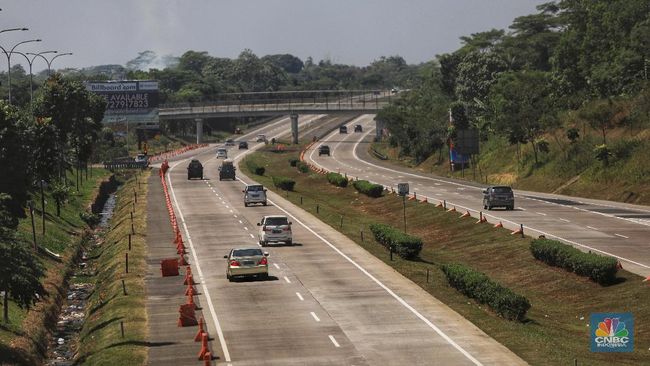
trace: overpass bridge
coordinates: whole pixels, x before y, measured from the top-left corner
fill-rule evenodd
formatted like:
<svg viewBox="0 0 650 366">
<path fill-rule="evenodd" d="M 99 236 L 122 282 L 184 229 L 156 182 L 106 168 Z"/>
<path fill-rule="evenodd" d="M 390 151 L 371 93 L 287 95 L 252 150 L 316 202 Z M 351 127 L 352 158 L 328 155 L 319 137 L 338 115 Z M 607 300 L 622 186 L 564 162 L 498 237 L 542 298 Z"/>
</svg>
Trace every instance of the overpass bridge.
<svg viewBox="0 0 650 366">
<path fill-rule="evenodd" d="M 197 122 L 197 140 L 199 144 L 202 132 L 203 118 L 273 116 L 290 115 L 293 139 L 293 143 L 297 143 L 298 135 L 298 114 L 331 114 L 346 113 L 373 114 L 390 104 L 396 97 L 394 92 L 383 90 L 313 90 L 311 91 L 292 91 L 237 93 L 222 94 L 214 101 L 195 103 L 167 104 L 159 107 L 159 117 L 160 121 L 193 120 Z"/>
</svg>

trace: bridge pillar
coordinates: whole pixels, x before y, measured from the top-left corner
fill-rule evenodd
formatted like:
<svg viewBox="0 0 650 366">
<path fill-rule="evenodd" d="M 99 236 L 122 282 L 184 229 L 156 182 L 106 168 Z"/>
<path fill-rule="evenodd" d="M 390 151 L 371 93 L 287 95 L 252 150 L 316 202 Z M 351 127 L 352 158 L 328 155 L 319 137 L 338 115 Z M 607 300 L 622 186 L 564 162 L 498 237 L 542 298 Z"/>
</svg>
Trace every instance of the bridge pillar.
<svg viewBox="0 0 650 366">
<path fill-rule="evenodd" d="M 195 119 L 196 125 L 196 142 L 197 144 L 201 144 L 202 143 L 203 127 L 203 119 L 197 118 Z"/>
<path fill-rule="evenodd" d="M 292 143 L 293 144 L 298 144 L 298 114 L 292 114 L 290 115 L 291 121 Z"/>
<path fill-rule="evenodd" d="M 383 130 L 385 127 L 385 126 L 384 122 L 380 120 L 375 118 L 376 128 L 376 137 L 377 141 L 380 141 L 382 136 Z"/>
</svg>

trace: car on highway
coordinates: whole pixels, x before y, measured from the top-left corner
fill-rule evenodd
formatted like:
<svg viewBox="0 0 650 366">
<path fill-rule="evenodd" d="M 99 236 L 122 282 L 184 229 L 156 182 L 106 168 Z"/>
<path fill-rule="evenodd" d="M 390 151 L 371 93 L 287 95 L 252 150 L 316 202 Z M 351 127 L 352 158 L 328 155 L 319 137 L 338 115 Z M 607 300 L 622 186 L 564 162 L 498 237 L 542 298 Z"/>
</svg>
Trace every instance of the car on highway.
<svg viewBox="0 0 650 366">
<path fill-rule="evenodd" d="M 142 153 L 138 153 L 134 159 L 134 160 L 136 163 L 140 163 L 146 165 L 148 165 L 148 158 L 147 154 Z"/>
<path fill-rule="evenodd" d="M 257 276 L 264 279 L 268 277 L 268 260 L 269 252 L 264 252 L 258 248 L 235 248 L 230 251 L 229 254 L 224 256 L 227 261 L 226 278 L 230 281 L 232 281 L 233 277 L 250 276 Z"/>
<path fill-rule="evenodd" d="M 219 173 L 219 180 L 229 179 L 236 180 L 236 175 L 235 173 L 236 169 L 234 166 L 232 161 L 228 160 L 224 160 L 222 164 L 218 169 Z"/>
<path fill-rule="evenodd" d="M 258 134 L 256 140 L 256 142 L 267 142 L 267 139 L 265 135 L 263 134 Z"/>
<path fill-rule="evenodd" d="M 238 149 L 248 149 L 248 142 L 244 141 L 240 141 L 242 142 L 239 142 Z"/>
<path fill-rule="evenodd" d="M 324 155 L 330 156 L 330 147 L 327 145 L 321 145 L 318 150 L 318 154 L 319 156 Z"/>
<path fill-rule="evenodd" d="M 227 139 L 225 143 L 225 146 L 234 146 L 235 144 L 234 140 L 232 139 Z"/>
<path fill-rule="evenodd" d="M 273 242 L 275 243 L 282 242 L 288 245 L 293 245 L 291 225 L 293 224 L 288 220 L 286 216 L 276 215 L 272 215 L 270 216 L 264 216 L 261 221 L 257 225 L 260 229 L 258 235 L 260 245 L 264 247 Z"/>
<path fill-rule="evenodd" d="M 203 178 L 203 167 L 200 161 L 196 159 L 192 159 L 189 164 L 187 168 L 187 179 L 189 180 L 193 178 L 198 178 L 202 180 Z"/>
<path fill-rule="evenodd" d="M 348 133 L 347 128 L 347 126 L 340 126 L 339 129 L 339 133 L 343 134 L 347 134 Z"/>
<path fill-rule="evenodd" d="M 223 148 L 218 148 L 216 152 L 216 157 L 217 159 L 221 158 L 226 159 L 228 158 L 227 149 Z"/>
<path fill-rule="evenodd" d="M 514 194 L 512 188 L 508 186 L 491 186 L 483 190 L 483 205 L 484 209 L 490 210 L 495 207 L 503 207 L 507 210 L 513 210 L 515 205 L 514 198 Z"/>
<path fill-rule="evenodd" d="M 361 125 L 360 124 L 356 124 L 354 127 L 354 131 L 355 133 L 358 132 L 363 132 L 363 129 Z"/>
<path fill-rule="evenodd" d="M 259 203 L 265 206 L 267 205 L 267 197 L 266 193 L 267 191 L 262 185 L 256 184 L 248 185 L 242 191 L 244 194 L 244 206 L 247 207 L 251 204 Z"/>
</svg>

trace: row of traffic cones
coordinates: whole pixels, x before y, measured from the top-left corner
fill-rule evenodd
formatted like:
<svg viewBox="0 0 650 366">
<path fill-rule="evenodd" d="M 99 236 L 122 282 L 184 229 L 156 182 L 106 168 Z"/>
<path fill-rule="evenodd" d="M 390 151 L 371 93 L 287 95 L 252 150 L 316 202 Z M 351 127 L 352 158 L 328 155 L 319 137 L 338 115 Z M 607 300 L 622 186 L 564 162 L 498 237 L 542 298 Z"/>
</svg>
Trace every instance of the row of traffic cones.
<svg viewBox="0 0 650 366">
<path fill-rule="evenodd" d="M 150 162 L 154 162 L 162 160 L 166 160 L 172 157 L 185 153 L 185 152 L 208 146 L 208 144 L 194 144 L 190 145 L 168 152 L 160 153 L 152 156 L 149 159 Z"/>
</svg>

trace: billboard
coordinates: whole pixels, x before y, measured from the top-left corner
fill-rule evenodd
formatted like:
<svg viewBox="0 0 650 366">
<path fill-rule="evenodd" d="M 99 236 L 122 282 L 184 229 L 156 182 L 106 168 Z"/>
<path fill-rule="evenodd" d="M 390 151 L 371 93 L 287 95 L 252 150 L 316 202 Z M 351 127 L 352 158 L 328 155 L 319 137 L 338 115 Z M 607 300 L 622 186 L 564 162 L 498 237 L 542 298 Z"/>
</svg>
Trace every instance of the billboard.
<svg viewBox="0 0 650 366">
<path fill-rule="evenodd" d="M 136 80 L 132 81 L 94 81 L 86 82 L 85 85 L 88 90 L 105 98 L 107 103 L 106 116 L 125 115 L 134 115 L 151 114 L 158 106 L 158 82 L 149 80 Z"/>
</svg>

